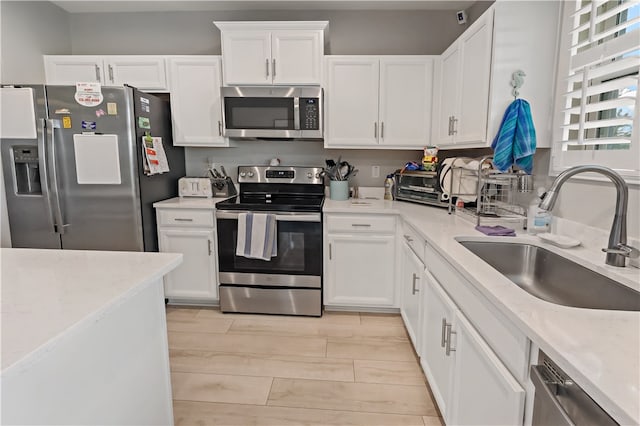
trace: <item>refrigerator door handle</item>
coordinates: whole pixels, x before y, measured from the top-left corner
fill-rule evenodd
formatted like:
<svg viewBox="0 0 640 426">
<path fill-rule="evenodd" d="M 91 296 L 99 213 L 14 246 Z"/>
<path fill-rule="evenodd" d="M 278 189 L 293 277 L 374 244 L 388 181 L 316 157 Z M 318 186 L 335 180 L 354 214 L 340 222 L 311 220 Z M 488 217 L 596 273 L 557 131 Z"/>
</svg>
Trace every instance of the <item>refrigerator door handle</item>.
<svg viewBox="0 0 640 426">
<path fill-rule="evenodd" d="M 49 150 L 48 154 L 51 183 L 51 193 L 53 197 L 53 201 L 52 205 L 53 209 L 54 227 L 55 232 L 59 234 L 64 234 L 64 228 L 69 225 L 64 223 L 59 194 L 59 185 L 56 162 L 55 160 L 56 156 L 56 140 L 55 136 L 56 130 L 60 128 L 60 120 L 48 119 L 47 122 L 47 135 L 50 143 L 48 145 Z"/>
<path fill-rule="evenodd" d="M 47 128 L 45 119 L 39 119 L 38 124 L 40 127 L 41 135 L 38 139 L 38 161 L 40 170 L 41 184 L 41 189 L 46 202 L 46 207 L 49 214 L 50 224 L 55 232 L 56 224 L 54 216 L 50 188 L 49 175 L 48 158 L 46 146 L 47 134 Z"/>
</svg>

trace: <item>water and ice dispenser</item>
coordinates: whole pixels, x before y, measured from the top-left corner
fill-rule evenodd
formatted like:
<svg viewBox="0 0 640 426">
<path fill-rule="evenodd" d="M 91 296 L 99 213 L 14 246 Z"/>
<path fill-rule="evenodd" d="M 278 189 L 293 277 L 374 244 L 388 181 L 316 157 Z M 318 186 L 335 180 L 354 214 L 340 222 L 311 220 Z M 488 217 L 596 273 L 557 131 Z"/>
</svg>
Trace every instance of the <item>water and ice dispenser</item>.
<svg viewBox="0 0 640 426">
<path fill-rule="evenodd" d="M 15 187 L 17 195 L 42 195 L 39 165 L 38 150 L 36 146 L 31 145 L 29 146 L 13 146 L 14 173 Z"/>
</svg>

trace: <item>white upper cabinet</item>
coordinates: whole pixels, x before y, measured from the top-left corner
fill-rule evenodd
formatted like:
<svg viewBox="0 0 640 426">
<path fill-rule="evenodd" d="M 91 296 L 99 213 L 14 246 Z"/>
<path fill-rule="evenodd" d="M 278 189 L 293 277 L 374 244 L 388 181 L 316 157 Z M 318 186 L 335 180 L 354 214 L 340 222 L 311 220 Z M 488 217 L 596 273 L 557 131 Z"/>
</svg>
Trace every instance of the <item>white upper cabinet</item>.
<svg viewBox="0 0 640 426">
<path fill-rule="evenodd" d="M 222 106 L 220 93 L 221 79 L 221 60 L 219 56 L 178 56 L 168 58 L 170 74 L 171 102 L 173 125 L 173 144 L 183 146 L 193 146 L 224 147 L 229 146 L 229 140 L 222 136 Z"/>
<path fill-rule="evenodd" d="M 433 57 L 429 56 L 327 56 L 325 63 L 326 72 L 325 91 L 325 148 L 389 148 L 410 149 L 421 148 L 428 144 L 430 131 L 432 95 Z"/>
<path fill-rule="evenodd" d="M 497 2 L 476 21 L 441 55 L 435 66 L 432 143 L 441 147 L 469 148 L 489 146 L 495 137 L 506 109 L 514 99 L 511 83 L 513 73 L 520 70 L 525 72 L 524 85 L 519 89 L 519 97 L 529 101 L 536 130 L 538 147 L 550 147 L 551 121 L 557 50 L 557 30 L 561 2 L 520 1 L 516 2 Z"/>
<path fill-rule="evenodd" d="M 221 31 L 221 37 L 223 64 L 223 85 L 320 85 L 322 78 L 322 60 L 324 52 L 324 34 L 327 28 L 328 22 L 324 21 L 315 22 L 299 21 L 281 22 L 267 21 L 263 22 L 213 22 Z"/>
<path fill-rule="evenodd" d="M 105 84 L 105 80 L 103 70 L 103 56 L 57 55 L 44 55 L 45 78 L 46 84 L 57 85 L 74 85 L 78 82 L 97 82 Z"/>
<path fill-rule="evenodd" d="M 45 55 L 44 59 L 46 84 L 57 85 L 73 85 L 79 82 L 98 82 L 106 86 L 122 85 L 127 84 L 142 90 L 155 91 L 167 91 L 167 79 L 164 56 L 133 55 L 121 56 Z"/>
</svg>

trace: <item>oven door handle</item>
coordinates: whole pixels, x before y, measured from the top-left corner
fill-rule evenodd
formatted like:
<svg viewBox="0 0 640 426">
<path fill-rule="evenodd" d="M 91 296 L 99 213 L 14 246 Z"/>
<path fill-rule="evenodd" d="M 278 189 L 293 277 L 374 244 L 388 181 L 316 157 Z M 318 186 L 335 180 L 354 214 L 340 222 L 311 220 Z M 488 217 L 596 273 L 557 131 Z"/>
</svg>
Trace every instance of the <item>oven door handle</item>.
<svg viewBox="0 0 640 426">
<path fill-rule="evenodd" d="M 321 213 L 312 213 L 290 212 L 255 212 L 253 213 L 274 214 L 277 221 L 286 222 L 321 222 Z M 240 213 L 249 213 L 249 211 L 221 211 L 219 210 L 215 212 L 216 219 L 238 219 Z"/>
</svg>

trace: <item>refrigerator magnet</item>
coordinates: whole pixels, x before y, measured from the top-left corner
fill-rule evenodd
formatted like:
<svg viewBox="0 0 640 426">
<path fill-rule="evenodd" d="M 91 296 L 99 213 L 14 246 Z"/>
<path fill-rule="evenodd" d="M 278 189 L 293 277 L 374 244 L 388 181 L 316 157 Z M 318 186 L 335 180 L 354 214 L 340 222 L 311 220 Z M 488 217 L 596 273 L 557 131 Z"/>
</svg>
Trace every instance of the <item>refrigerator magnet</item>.
<svg viewBox="0 0 640 426">
<path fill-rule="evenodd" d="M 150 123 L 149 118 L 145 117 L 138 117 L 138 127 L 142 129 L 150 129 Z"/>
<path fill-rule="evenodd" d="M 110 102 L 108 103 L 107 104 L 107 114 L 110 115 L 117 115 L 117 104 L 114 102 Z"/>
<path fill-rule="evenodd" d="M 65 129 L 69 129 L 72 127 L 72 123 L 71 118 L 70 116 L 63 116 L 62 119 L 63 128 Z"/>
<path fill-rule="evenodd" d="M 96 128 L 96 122 L 90 121 L 84 121 L 83 119 L 82 124 L 82 129 L 86 129 L 95 130 Z"/>
<path fill-rule="evenodd" d="M 150 111 L 150 103 L 149 99 L 144 97 L 140 97 L 141 109 L 144 112 L 149 113 Z"/>
<path fill-rule="evenodd" d="M 99 109 L 95 111 L 95 113 L 96 117 L 100 117 L 106 115 L 106 113 L 103 109 Z"/>
</svg>

